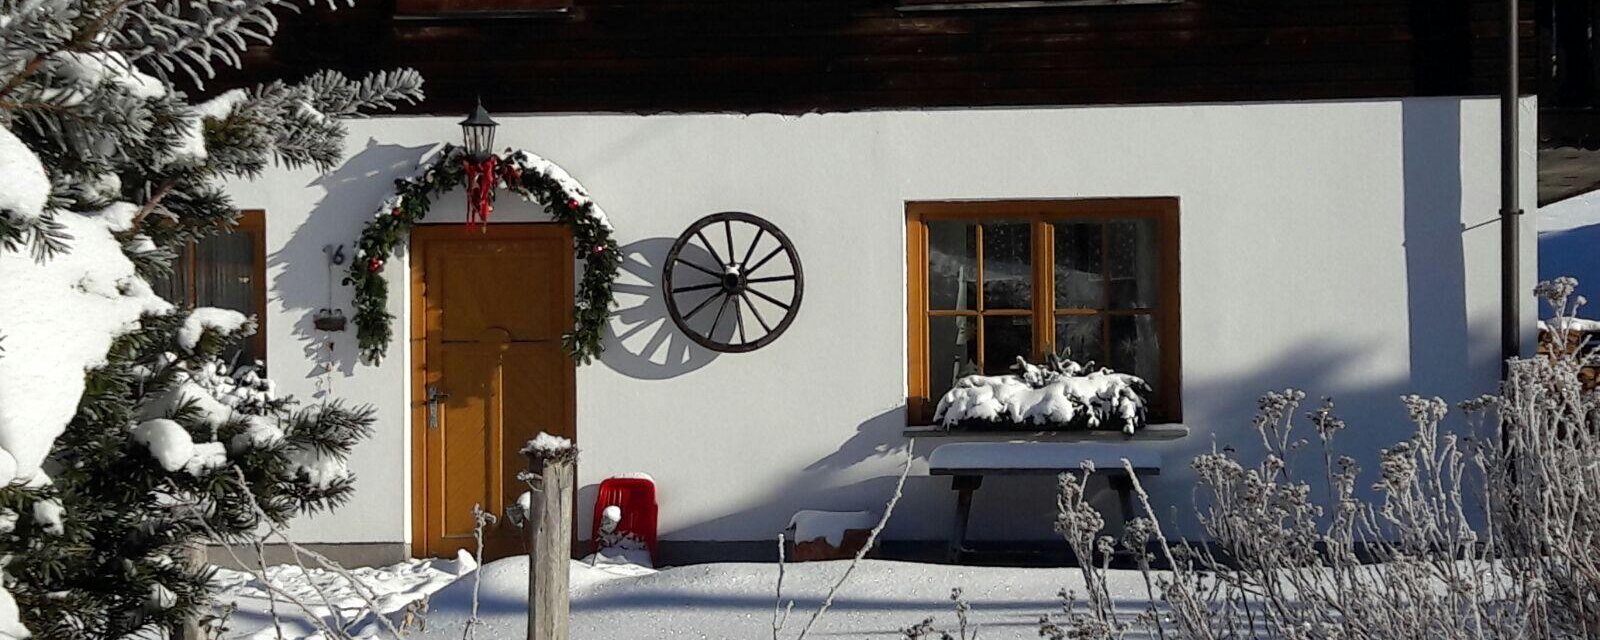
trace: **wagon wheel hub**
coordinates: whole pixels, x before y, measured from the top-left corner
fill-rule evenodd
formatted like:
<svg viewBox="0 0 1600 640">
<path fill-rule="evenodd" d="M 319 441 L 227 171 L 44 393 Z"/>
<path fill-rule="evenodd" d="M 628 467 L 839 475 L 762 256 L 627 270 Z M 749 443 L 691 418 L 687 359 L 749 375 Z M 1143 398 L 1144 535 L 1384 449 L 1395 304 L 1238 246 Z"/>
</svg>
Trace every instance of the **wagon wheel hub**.
<svg viewBox="0 0 1600 640">
<path fill-rule="evenodd" d="M 732 295 L 738 295 L 745 290 L 747 285 L 746 278 L 740 271 L 737 265 L 728 265 L 722 277 L 722 282 L 723 290 Z"/>
</svg>

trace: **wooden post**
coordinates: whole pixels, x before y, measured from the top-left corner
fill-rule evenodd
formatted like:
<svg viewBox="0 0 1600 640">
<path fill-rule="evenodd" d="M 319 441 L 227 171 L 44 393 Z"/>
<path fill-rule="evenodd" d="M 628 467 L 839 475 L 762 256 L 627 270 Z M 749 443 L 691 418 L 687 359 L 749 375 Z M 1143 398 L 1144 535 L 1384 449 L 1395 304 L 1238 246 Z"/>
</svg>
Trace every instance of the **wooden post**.
<svg viewBox="0 0 1600 640">
<path fill-rule="evenodd" d="M 208 563 L 207 550 L 203 542 L 190 542 L 183 548 L 182 561 L 190 569 L 197 569 L 204 568 Z M 196 614 L 185 619 L 179 634 L 180 640 L 205 640 L 206 635 L 201 623 L 201 614 L 197 612 Z"/>
<path fill-rule="evenodd" d="M 548 458 L 530 456 L 530 471 L 539 478 L 534 481 L 539 490 L 532 494 L 533 513 L 529 514 L 530 544 L 527 639 L 532 640 L 568 640 L 570 623 L 569 572 L 572 544 L 572 521 L 575 479 L 575 456 Z"/>
</svg>

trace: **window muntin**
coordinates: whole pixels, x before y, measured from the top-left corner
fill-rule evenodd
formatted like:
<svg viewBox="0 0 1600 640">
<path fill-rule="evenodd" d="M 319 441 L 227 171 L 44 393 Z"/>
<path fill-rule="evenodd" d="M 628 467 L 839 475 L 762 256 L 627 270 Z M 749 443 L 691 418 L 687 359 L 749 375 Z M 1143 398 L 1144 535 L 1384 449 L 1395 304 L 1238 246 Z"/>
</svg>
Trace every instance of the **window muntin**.
<svg viewBox="0 0 1600 640">
<path fill-rule="evenodd" d="M 1153 415 L 1158 420 L 1179 420 L 1178 385 L 1177 200 L 1162 198 L 1084 200 L 914 203 L 908 206 L 909 267 L 913 273 L 908 301 L 911 359 L 908 401 L 912 423 L 930 421 L 937 399 L 962 376 L 981 372 L 989 375 L 1008 373 L 1018 355 L 1037 361 L 1052 352 L 1144 377 L 1154 389 Z"/>
</svg>

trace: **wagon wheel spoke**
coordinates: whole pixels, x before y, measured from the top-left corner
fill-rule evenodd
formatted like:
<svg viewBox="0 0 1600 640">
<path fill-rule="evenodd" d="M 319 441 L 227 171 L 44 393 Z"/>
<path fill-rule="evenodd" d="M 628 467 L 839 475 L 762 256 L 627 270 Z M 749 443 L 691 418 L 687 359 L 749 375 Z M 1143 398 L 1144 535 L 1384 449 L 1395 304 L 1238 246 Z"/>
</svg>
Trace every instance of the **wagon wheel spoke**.
<svg viewBox="0 0 1600 640">
<path fill-rule="evenodd" d="M 676 262 L 684 264 L 702 272 L 717 278 L 722 278 L 724 274 L 713 271 L 688 260 L 680 255 L 676 257 Z"/>
<path fill-rule="evenodd" d="M 770 334 L 772 329 L 765 320 L 753 303 L 744 292 L 740 292 L 740 297 L 751 310 L 756 319 L 766 333 Z"/>
<path fill-rule="evenodd" d="M 758 270 L 775 256 L 784 251 L 784 247 L 780 245 L 755 264 L 747 269 L 743 270 L 746 275 L 753 273 Z"/>
<path fill-rule="evenodd" d="M 731 220 L 724 220 L 724 224 L 728 253 L 729 263 L 730 265 L 735 255 L 732 230 L 732 224 Z"/>
<path fill-rule="evenodd" d="M 724 292 L 720 291 L 709 296 L 699 304 L 689 311 L 683 318 L 686 323 L 689 320 L 700 311 L 706 307 L 710 302 L 720 297 L 727 297 Z"/>
<path fill-rule="evenodd" d="M 748 343 L 749 341 L 746 335 L 745 325 L 742 316 L 741 303 L 739 298 L 733 298 L 730 296 L 734 306 L 737 325 L 739 338 L 741 343 Z"/>
<path fill-rule="evenodd" d="M 671 291 L 673 294 L 697 291 L 706 289 L 715 288 L 723 286 L 721 282 L 714 282 L 704 284 L 682 287 L 675 288 Z"/>
<path fill-rule="evenodd" d="M 791 305 L 780 301 L 773 297 L 755 289 L 748 289 L 746 290 L 782 308 L 786 311 L 790 310 Z"/>
<path fill-rule="evenodd" d="M 761 227 L 757 227 L 757 232 L 749 246 L 743 258 L 740 262 L 740 268 L 741 272 L 747 272 L 746 266 L 752 256 L 754 251 L 765 233 L 765 228 Z"/>
<path fill-rule="evenodd" d="M 792 274 L 789 275 L 764 277 L 762 278 L 755 278 L 747 279 L 746 282 L 751 284 L 758 283 L 789 281 L 795 280 L 796 276 Z"/>
<path fill-rule="evenodd" d="M 726 310 L 729 301 L 732 300 L 732 296 L 725 294 L 721 296 L 723 300 L 706 336 L 714 338 L 717 328 L 720 324 L 720 320 L 723 316 Z"/>
<path fill-rule="evenodd" d="M 719 265 L 724 265 L 728 264 L 718 253 L 713 245 L 707 239 L 701 230 L 696 230 L 695 235 L 701 242 Z M 720 275 L 715 273 L 712 275 Z"/>
</svg>

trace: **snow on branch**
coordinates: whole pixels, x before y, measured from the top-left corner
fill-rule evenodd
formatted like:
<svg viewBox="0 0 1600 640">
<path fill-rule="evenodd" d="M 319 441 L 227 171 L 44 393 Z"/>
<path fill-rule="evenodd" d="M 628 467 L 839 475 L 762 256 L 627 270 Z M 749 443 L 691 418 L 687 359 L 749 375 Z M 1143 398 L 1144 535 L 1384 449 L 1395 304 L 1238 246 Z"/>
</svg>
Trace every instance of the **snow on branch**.
<svg viewBox="0 0 1600 640">
<path fill-rule="evenodd" d="M 5 334 L 0 362 L 0 457 L 14 458 L 15 479 L 8 475 L 0 481 L 28 480 L 37 472 L 51 446 L 75 412 L 85 387 L 85 371 L 103 365 L 114 339 L 137 328 L 142 315 L 169 313 L 171 305 L 158 297 L 137 273 L 113 234 L 120 222 L 115 217 L 62 212 L 58 217 L 75 239 L 75 250 L 42 263 L 13 252 L 0 250 L 0 299 L 12 302 L 0 305 L 0 333 Z"/>
<path fill-rule="evenodd" d="M 46 211 L 51 189 L 51 183 L 40 160 L 24 143 L 8 130 L 0 127 L 0 249 L 14 251 L 24 244 L 31 244 L 40 257 L 51 253 L 52 240 L 58 240 L 60 227 Z"/>
<path fill-rule="evenodd" d="M 211 330 L 221 334 L 233 334 L 242 332 L 253 326 L 249 318 L 235 310 L 212 307 L 200 307 L 193 310 L 187 317 L 178 332 L 176 338 L 178 345 L 186 351 L 193 352 L 199 345 L 206 330 Z"/>
<path fill-rule="evenodd" d="M 1146 425 L 1147 399 L 1151 393 L 1149 385 L 1139 377 L 1102 368 L 1091 370 L 1091 366 L 1052 356 L 1045 365 L 1034 365 L 1019 356 L 1015 367 L 1019 374 L 994 376 L 972 375 L 961 378 L 940 400 L 934 418 L 935 423 L 948 428 L 962 426 L 977 428 L 1013 425 L 1030 425 L 1069 429 L 1101 429 L 1118 428 L 1129 434 Z"/>
<path fill-rule="evenodd" d="M 167 472 L 182 470 L 196 476 L 204 475 L 227 464 L 226 452 L 222 443 L 215 442 L 195 443 L 189 433 L 175 421 L 167 419 L 153 419 L 141 423 L 132 429 L 131 433 L 135 441 L 148 447 L 151 454 Z"/>
<path fill-rule="evenodd" d="M 0 127 L 0 215 L 6 215 L 22 220 L 37 218 L 43 214 L 51 189 L 51 185 L 39 158 L 8 130 Z"/>
</svg>

